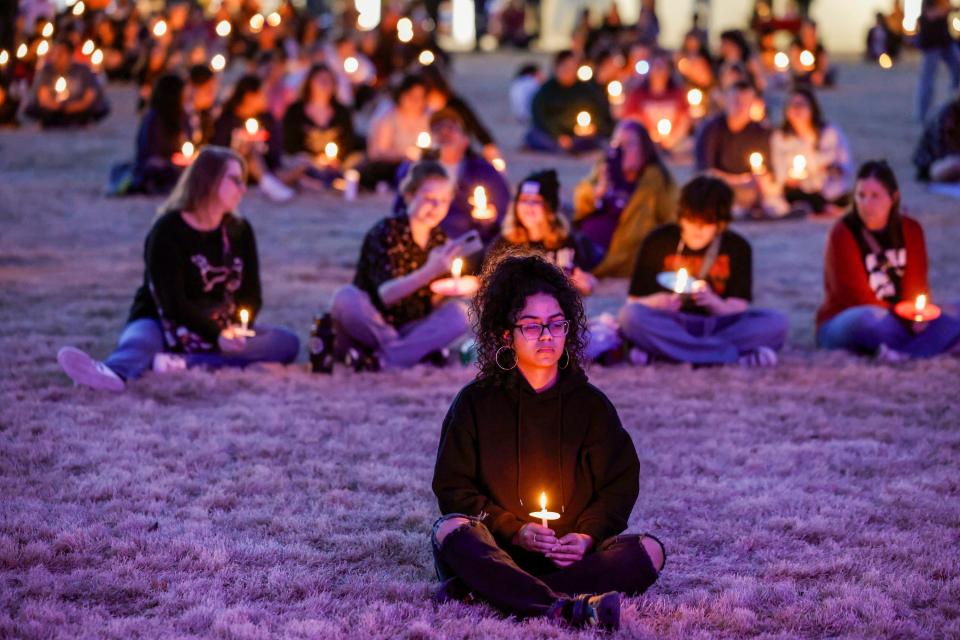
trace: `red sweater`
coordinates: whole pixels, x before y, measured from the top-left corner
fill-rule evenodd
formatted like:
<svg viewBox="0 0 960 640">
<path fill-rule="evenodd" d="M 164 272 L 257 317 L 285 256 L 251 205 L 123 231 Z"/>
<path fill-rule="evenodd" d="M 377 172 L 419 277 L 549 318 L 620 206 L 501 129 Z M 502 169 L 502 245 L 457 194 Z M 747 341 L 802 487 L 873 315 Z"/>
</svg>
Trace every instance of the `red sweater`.
<svg viewBox="0 0 960 640">
<path fill-rule="evenodd" d="M 841 218 L 832 228 L 826 248 L 824 264 L 824 277 L 825 299 L 816 314 L 816 324 L 818 329 L 822 324 L 848 308 L 863 305 L 872 305 L 890 309 L 891 305 L 877 297 L 870 285 L 864 259 L 857 241 L 849 227 Z M 904 246 L 907 256 L 901 286 L 900 299 L 909 300 L 928 291 L 927 271 L 928 263 L 923 230 L 919 223 L 911 218 L 902 215 L 902 229 Z"/>
</svg>

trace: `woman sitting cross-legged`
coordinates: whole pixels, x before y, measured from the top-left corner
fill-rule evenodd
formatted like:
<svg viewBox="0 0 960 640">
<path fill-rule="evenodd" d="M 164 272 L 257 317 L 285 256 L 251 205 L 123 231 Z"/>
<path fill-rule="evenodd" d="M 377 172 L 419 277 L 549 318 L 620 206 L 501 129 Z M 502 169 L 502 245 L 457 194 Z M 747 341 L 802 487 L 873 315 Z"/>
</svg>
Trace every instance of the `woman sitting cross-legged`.
<svg viewBox="0 0 960 640">
<path fill-rule="evenodd" d="M 897 303 L 903 301 L 915 301 L 919 295 L 929 296 L 926 247 L 922 228 L 917 221 L 900 213 L 900 194 L 895 174 L 885 162 L 871 161 L 860 167 L 855 184 L 853 211 L 837 221 L 829 237 L 824 266 L 825 300 L 817 312 L 817 341 L 821 347 L 876 355 L 883 360 L 895 361 L 913 357 L 928 357 L 960 349 L 960 313 L 957 304 L 944 305 L 939 318 L 920 322 L 902 318 L 893 311 Z"/>
<path fill-rule="evenodd" d="M 258 362 L 291 363 L 300 349 L 296 335 L 284 328 L 252 324 L 262 305 L 257 251 L 252 226 L 234 212 L 245 192 L 245 166 L 241 158 L 228 148 L 205 146 L 180 179 L 146 238 L 144 283 L 138 291 L 116 350 L 101 363 L 75 347 L 63 347 L 58 354 L 59 363 L 75 383 L 105 390 L 122 391 L 126 382 L 136 378 L 149 369 L 164 371 L 195 367 L 243 366 Z M 247 312 L 250 322 L 245 329 L 241 324 L 242 310 Z"/>
<path fill-rule="evenodd" d="M 404 199 L 397 213 L 378 222 L 364 238 L 353 284 L 341 288 L 334 294 L 330 312 L 335 332 L 334 352 L 340 359 L 349 358 L 357 369 L 378 370 L 382 367 L 406 367 L 414 365 L 428 357 L 431 362 L 442 364 L 444 350 L 449 344 L 465 335 L 469 328 L 465 304 L 457 300 L 445 301 L 428 288 L 431 282 L 448 274 L 454 259 L 463 254 L 462 242 L 448 240 L 440 225 L 451 203 L 453 186 L 445 170 L 437 162 L 425 161 L 413 166 L 399 187 Z"/>
<path fill-rule="evenodd" d="M 480 374 L 458 394 L 444 420 L 432 486 L 443 515 L 433 526 L 432 543 L 437 574 L 442 583 L 437 600 L 480 598 L 505 613 L 525 617 L 543 616 L 579 626 L 619 627 L 620 592 L 629 595 L 642 593 L 656 581 L 666 559 L 663 545 L 649 534 L 624 534 L 639 491 L 639 463 L 634 445 L 607 396 L 589 383 L 580 363 L 586 335 L 582 299 L 563 272 L 540 256 L 509 256 L 488 264 L 474 305 Z M 537 512 L 553 507 L 546 526 Z"/>
<path fill-rule="evenodd" d="M 779 312 L 751 307 L 752 289 L 752 249 L 743 237 L 729 229 L 733 192 L 722 180 L 701 175 L 686 184 L 681 191 L 678 208 L 679 224 L 664 225 L 649 235 L 640 250 L 627 301 L 620 313 L 620 332 L 635 347 L 630 359 L 639 364 L 654 358 L 704 365 L 741 362 L 745 366 L 771 366 L 777 363 L 776 353 L 784 344 L 788 328 L 787 318 Z M 676 293 L 659 282 L 658 274 L 685 270 L 692 285 L 690 293 Z"/>
<path fill-rule="evenodd" d="M 589 271 L 597 263 L 596 250 L 590 242 L 572 231 L 567 220 L 558 212 L 560 188 L 556 171 L 551 169 L 531 174 L 520 183 L 512 208 L 508 211 L 501 236 L 491 249 L 491 259 L 502 252 L 515 248 L 539 253 L 561 268 L 581 295 L 591 295 L 598 281 Z"/>
<path fill-rule="evenodd" d="M 189 133 L 184 105 L 185 81 L 177 74 L 165 74 L 158 79 L 150 98 L 149 108 L 142 118 L 137 135 L 132 184 L 128 191 L 151 194 L 167 194 L 172 190 L 183 170 L 183 164 L 178 165 L 174 159 L 176 154 L 181 151 L 183 143 L 189 139 Z"/>
</svg>

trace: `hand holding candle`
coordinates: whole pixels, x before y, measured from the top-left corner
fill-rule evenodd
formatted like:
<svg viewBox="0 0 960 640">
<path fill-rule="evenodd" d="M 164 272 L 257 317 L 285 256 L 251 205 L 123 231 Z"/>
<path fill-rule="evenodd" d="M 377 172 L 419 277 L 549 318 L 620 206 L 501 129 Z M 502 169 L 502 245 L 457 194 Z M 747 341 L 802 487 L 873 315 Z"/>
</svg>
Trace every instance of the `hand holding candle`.
<svg viewBox="0 0 960 640">
<path fill-rule="evenodd" d="M 256 335 L 255 331 L 249 329 L 250 314 L 248 309 L 242 307 L 239 311 L 239 316 L 241 324 L 240 328 L 235 333 L 240 336 L 247 337 L 252 337 Z"/>
<path fill-rule="evenodd" d="M 749 157 L 749 162 L 751 166 L 751 169 L 754 175 L 760 175 L 765 172 L 763 155 L 759 152 L 752 152 Z"/>
<path fill-rule="evenodd" d="M 580 111 L 576 117 L 576 125 L 574 128 L 575 135 L 582 137 L 586 137 L 594 135 L 595 131 L 595 127 L 592 123 L 592 118 L 589 112 L 585 111 Z"/>
<path fill-rule="evenodd" d="M 806 157 L 798 154 L 793 158 L 791 167 L 788 172 L 788 178 L 795 181 L 802 181 L 808 178 L 808 174 L 807 167 L 808 163 Z"/>
<path fill-rule="evenodd" d="M 190 165 L 194 159 L 195 151 L 195 146 L 190 140 L 183 143 L 180 151 L 174 153 L 172 161 L 177 166 L 185 167 Z"/>
</svg>

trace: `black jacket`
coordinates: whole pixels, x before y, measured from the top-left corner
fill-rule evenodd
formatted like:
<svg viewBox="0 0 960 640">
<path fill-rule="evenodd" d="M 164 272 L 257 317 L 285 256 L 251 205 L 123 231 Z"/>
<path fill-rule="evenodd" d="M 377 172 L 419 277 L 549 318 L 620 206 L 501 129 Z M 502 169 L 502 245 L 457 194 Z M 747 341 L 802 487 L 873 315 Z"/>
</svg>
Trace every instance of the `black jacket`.
<svg viewBox="0 0 960 640">
<path fill-rule="evenodd" d="M 603 393 L 589 383 L 583 371 L 563 372 L 556 386 L 538 395 L 516 370 L 503 386 L 477 380 L 460 391 L 444 420 L 433 482 L 441 513 L 486 514 L 485 523 L 499 540 L 508 544 L 524 523 L 537 521 L 527 514 L 540 510 L 539 493 L 547 492 L 549 510 L 561 513 L 561 518 L 549 524 L 559 537 L 574 531 L 592 536 L 596 544 L 625 530 L 639 491 L 639 461 L 631 439 L 621 424 L 615 409 Z"/>
</svg>

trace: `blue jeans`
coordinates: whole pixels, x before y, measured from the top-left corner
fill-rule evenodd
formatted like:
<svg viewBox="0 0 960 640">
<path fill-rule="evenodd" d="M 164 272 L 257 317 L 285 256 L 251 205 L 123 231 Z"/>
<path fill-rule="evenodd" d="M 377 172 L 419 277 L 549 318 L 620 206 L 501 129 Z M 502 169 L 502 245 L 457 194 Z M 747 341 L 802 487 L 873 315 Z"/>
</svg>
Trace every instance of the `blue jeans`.
<svg viewBox="0 0 960 640">
<path fill-rule="evenodd" d="M 286 364 L 295 360 L 299 350 L 299 338 L 288 329 L 258 324 L 255 328 L 256 336 L 247 339 L 244 349 L 238 352 L 229 354 L 221 353 L 183 354 L 188 368 L 197 367 L 213 369 L 224 367 L 241 367 L 258 362 L 277 362 Z M 158 319 L 142 318 L 131 322 L 124 328 L 116 348 L 103 363 L 125 380 L 133 380 L 151 368 L 155 355 L 165 351 L 162 328 Z"/>
<path fill-rule="evenodd" d="M 719 316 L 705 316 L 654 309 L 639 303 L 628 303 L 620 312 L 621 334 L 651 356 L 673 361 L 697 364 L 726 364 L 736 362 L 740 356 L 762 347 L 779 350 L 785 342 L 788 330 L 788 319 L 778 311 L 752 308 L 742 313 Z"/>
<path fill-rule="evenodd" d="M 936 320 L 930 322 L 925 330 L 915 334 L 905 321 L 883 308 L 869 305 L 863 305 L 846 309 L 823 324 L 818 330 L 817 341 L 820 346 L 827 349 L 844 349 L 859 353 L 874 354 L 882 343 L 893 350 L 919 358 L 931 357 L 943 353 L 957 344 L 960 339 L 960 320 L 954 311 L 955 304 L 943 307 L 944 313 Z M 955 314 L 948 313 L 948 309 Z"/>
<path fill-rule="evenodd" d="M 524 144 L 531 150 L 557 154 L 566 153 L 582 153 L 595 150 L 601 148 L 602 144 L 602 140 L 597 136 L 585 137 L 572 137 L 573 142 L 573 146 L 568 150 L 563 149 L 559 144 L 556 138 L 547 132 L 532 127 L 524 136 Z"/>
<path fill-rule="evenodd" d="M 939 62 L 943 61 L 947 67 L 950 74 L 952 90 L 956 90 L 960 85 L 960 51 L 955 43 L 950 46 L 943 48 L 924 50 L 917 91 L 916 102 L 917 116 L 920 121 L 925 120 L 932 104 L 935 90 L 935 82 Z"/>
</svg>

